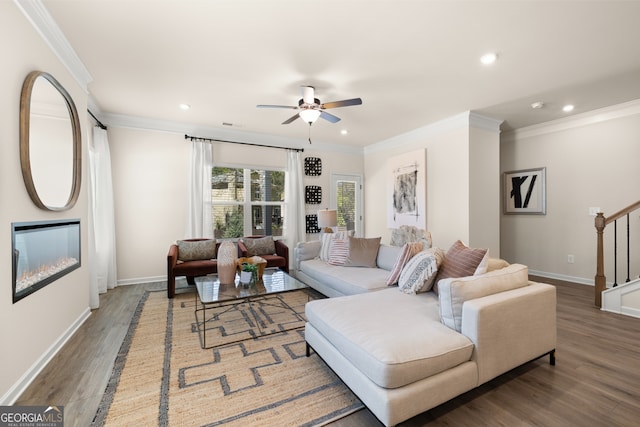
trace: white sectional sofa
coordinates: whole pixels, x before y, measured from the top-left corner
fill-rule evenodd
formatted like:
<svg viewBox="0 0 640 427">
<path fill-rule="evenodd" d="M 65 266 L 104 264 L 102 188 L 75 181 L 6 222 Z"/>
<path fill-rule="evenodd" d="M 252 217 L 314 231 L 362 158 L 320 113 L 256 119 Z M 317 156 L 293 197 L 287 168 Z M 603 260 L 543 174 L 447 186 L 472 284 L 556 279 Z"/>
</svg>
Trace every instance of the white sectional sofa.
<svg viewBox="0 0 640 427">
<path fill-rule="evenodd" d="M 431 291 L 411 295 L 384 284 L 400 248 L 380 246 L 378 268 L 354 268 L 331 266 L 310 256 L 320 242 L 311 242 L 311 246 L 299 246 L 295 249 L 298 278 L 328 296 L 339 296 L 309 302 L 306 306 L 305 338 L 307 342 L 307 355 L 314 350 L 375 415 L 385 426 L 395 425 L 472 389 L 520 365 L 547 354 L 555 365 L 556 327 L 556 292 L 553 286 L 529 281 L 527 266 L 493 262 L 494 267 L 503 267 L 475 276 L 442 279 L 438 283 L 438 295 Z"/>
<path fill-rule="evenodd" d="M 401 251 L 400 247 L 380 244 L 376 260 L 377 268 L 346 267 L 331 265 L 319 258 L 321 247 L 321 241 L 299 242 L 294 249 L 294 262 L 296 278 L 329 297 L 334 297 L 375 291 L 387 288 L 386 282 L 392 268 Z"/>
</svg>

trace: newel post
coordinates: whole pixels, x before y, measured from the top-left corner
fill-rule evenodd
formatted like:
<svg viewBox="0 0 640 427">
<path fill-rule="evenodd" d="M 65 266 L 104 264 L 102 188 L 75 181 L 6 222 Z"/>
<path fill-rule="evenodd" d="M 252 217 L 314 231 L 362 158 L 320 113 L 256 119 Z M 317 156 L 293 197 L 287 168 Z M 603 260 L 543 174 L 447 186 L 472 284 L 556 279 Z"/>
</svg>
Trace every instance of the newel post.
<svg viewBox="0 0 640 427">
<path fill-rule="evenodd" d="M 604 257 L 603 248 L 604 244 L 603 239 L 603 234 L 606 223 L 603 212 L 598 212 L 595 221 L 595 227 L 597 231 L 597 270 L 595 278 L 595 305 L 600 308 L 602 304 L 602 293 L 606 288 L 606 278 L 604 274 Z"/>
</svg>

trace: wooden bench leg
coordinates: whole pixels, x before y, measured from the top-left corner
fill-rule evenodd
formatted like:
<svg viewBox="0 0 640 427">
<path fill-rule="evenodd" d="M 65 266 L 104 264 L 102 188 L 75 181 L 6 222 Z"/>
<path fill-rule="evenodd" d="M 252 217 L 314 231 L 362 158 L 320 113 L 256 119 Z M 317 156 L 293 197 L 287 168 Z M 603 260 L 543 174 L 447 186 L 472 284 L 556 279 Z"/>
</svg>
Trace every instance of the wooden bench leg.
<svg viewBox="0 0 640 427">
<path fill-rule="evenodd" d="M 550 365 L 555 366 L 556 362 L 555 355 L 555 349 L 550 352 L 549 351 Z"/>
</svg>

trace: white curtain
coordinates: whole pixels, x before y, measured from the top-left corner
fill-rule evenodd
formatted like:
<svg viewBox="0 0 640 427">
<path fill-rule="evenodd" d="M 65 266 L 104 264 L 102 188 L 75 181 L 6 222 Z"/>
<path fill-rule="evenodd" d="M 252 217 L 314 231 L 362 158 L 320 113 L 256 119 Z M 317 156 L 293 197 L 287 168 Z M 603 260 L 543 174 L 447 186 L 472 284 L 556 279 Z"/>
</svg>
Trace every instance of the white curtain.
<svg viewBox="0 0 640 427">
<path fill-rule="evenodd" d="M 288 150 L 287 155 L 287 165 L 285 183 L 285 201 L 284 224 L 284 237 L 290 249 L 290 254 L 292 254 L 293 249 L 298 242 L 306 241 L 305 217 L 304 202 L 304 194 L 301 153 L 294 150 Z M 292 255 L 290 257 L 290 264 L 293 260 Z"/>
<path fill-rule="evenodd" d="M 94 127 L 91 142 L 89 146 L 90 188 L 89 226 L 90 234 L 89 242 L 90 260 L 90 308 L 99 308 L 99 294 L 115 287 L 117 283 L 116 250 L 114 203 L 112 181 L 110 153 L 107 134 L 106 130 L 99 127 Z"/>
<path fill-rule="evenodd" d="M 213 158 L 211 142 L 192 141 L 192 151 L 189 184 L 188 203 L 185 236 L 187 238 L 198 238 L 202 237 L 209 238 L 213 237 L 212 199 L 211 190 L 211 181 Z"/>
</svg>

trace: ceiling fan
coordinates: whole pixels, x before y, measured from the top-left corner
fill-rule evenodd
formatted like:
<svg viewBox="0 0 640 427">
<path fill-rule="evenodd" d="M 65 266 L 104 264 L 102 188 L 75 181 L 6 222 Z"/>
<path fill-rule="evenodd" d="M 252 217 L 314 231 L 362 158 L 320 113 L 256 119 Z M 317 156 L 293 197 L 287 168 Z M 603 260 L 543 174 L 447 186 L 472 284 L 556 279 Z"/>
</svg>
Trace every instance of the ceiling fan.
<svg viewBox="0 0 640 427">
<path fill-rule="evenodd" d="M 298 102 L 298 106 L 270 105 L 257 105 L 258 108 L 276 108 L 295 109 L 300 110 L 296 114 L 283 122 L 282 124 L 289 124 L 299 118 L 299 117 L 310 125 L 316 121 L 320 117 L 334 124 L 342 119 L 325 111 L 327 109 L 363 104 L 361 98 L 355 98 L 346 100 L 330 102 L 322 104 L 318 98 L 315 98 L 315 90 L 313 86 L 302 86 L 302 97 Z"/>
</svg>

